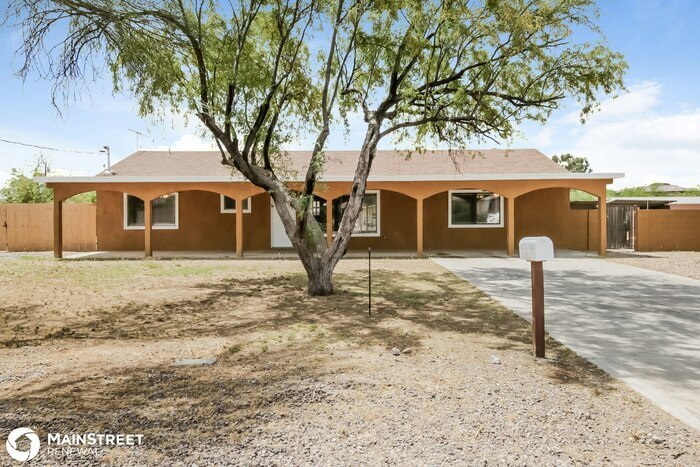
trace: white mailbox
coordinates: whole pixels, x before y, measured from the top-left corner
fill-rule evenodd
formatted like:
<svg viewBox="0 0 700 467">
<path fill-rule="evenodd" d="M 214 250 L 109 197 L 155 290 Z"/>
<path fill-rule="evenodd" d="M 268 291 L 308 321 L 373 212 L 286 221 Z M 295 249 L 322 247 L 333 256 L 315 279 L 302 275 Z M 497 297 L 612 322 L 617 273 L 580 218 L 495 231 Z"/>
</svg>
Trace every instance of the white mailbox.
<svg viewBox="0 0 700 467">
<path fill-rule="evenodd" d="M 550 238 L 542 236 L 540 237 L 525 237 L 520 240 L 519 245 L 519 250 L 520 258 L 529 261 L 545 261 L 554 259 L 553 243 Z"/>
</svg>

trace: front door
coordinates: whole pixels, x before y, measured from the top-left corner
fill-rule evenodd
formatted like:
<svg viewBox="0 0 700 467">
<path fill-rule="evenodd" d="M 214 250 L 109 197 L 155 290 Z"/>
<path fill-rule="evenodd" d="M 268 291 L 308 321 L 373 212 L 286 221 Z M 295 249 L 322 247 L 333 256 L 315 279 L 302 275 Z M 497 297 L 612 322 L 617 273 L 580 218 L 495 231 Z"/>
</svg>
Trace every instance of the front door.
<svg viewBox="0 0 700 467">
<path fill-rule="evenodd" d="M 284 226 L 274 204 L 274 202 L 271 198 L 271 248 L 292 248 L 292 244 L 285 231 Z"/>
</svg>

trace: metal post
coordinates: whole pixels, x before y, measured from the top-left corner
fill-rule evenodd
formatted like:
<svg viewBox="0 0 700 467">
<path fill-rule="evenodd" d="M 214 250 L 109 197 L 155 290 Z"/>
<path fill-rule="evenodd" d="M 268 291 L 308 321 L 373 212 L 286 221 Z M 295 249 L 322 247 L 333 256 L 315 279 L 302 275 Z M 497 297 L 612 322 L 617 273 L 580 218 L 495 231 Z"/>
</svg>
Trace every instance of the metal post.
<svg viewBox="0 0 700 467">
<path fill-rule="evenodd" d="M 371 306 L 372 290 L 371 285 L 372 287 L 371 270 L 371 247 L 368 247 L 368 302 L 368 312 L 371 317 Z"/>
<path fill-rule="evenodd" d="M 105 154 L 106 152 L 107 160 L 107 173 L 111 175 L 115 175 L 111 168 L 110 150 L 110 146 L 105 145 L 102 150 L 98 151 Z"/>
<path fill-rule="evenodd" d="M 544 287 L 543 266 L 542 261 L 531 261 L 532 306 L 532 334 L 535 356 L 541 358 L 545 358 L 545 338 L 544 303 Z"/>
</svg>

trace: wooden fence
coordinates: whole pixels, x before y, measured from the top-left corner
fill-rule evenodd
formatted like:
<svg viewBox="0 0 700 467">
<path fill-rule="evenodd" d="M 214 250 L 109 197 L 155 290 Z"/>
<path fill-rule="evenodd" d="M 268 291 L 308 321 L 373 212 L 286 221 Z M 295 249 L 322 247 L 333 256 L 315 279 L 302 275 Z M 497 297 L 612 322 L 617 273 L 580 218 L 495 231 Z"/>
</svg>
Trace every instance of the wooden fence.
<svg viewBox="0 0 700 467">
<path fill-rule="evenodd" d="M 654 209 L 650 210 L 637 210 L 636 235 L 635 250 L 640 251 L 700 251 L 700 210 L 671 210 Z"/>
<path fill-rule="evenodd" d="M 0 204 L 0 250 L 15 251 L 47 251 L 53 249 L 53 204 Z M 96 204 L 78 203 L 63 203 L 63 248 L 67 251 L 96 251 Z"/>
</svg>

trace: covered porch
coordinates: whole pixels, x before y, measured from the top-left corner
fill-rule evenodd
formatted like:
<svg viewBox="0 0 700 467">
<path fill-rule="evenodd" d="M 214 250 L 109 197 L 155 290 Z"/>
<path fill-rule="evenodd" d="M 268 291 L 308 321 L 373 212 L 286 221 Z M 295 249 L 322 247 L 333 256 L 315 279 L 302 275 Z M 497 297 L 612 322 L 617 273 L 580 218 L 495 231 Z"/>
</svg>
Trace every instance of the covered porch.
<svg viewBox="0 0 700 467">
<path fill-rule="evenodd" d="M 159 260 L 239 260 L 235 252 L 223 251 L 153 251 L 153 258 Z M 132 251 L 89 251 L 85 252 L 63 251 L 63 259 L 81 261 L 120 260 L 141 260 L 145 257 L 142 252 Z M 508 257 L 506 250 L 455 250 L 451 251 L 424 251 L 424 258 L 503 258 Z M 298 256 L 295 251 L 287 250 L 265 250 L 263 251 L 246 251 L 244 259 L 253 261 L 258 260 L 297 260 Z M 416 251 L 404 251 L 372 250 L 372 259 L 417 259 Z M 572 250 L 560 250 L 557 251 L 557 258 L 575 258 L 598 257 L 598 253 Z M 368 259 L 368 250 L 355 250 L 347 252 L 343 259 Z"/>
<path fill-rule="evenodd" d="M 364 257 L 369 246 L 377 256 L 385 252 L 388 257 L 415 257 L 453 255 L 478 250 L 483 254 L 490 250 L 515 255 L 518 238 L 529 235 L 546 235 L 556 237 L 555 244 L 560 250 L 573 249 L 595 250 L 601 256 L 606 255 L 606 188 L 616 174 L 501 174 L 496 181 L 493 176 L 473 174 L 467 179 L 463 176 L 448 180 L 401 180 L 400 175 L 384 181 L 379 177 L 370 177 L 367 189 L 383 195 L 377 198 L 377 210 L 385 210 L 375 235 L 352 237 L 348 257 Z M 296 254 L 289 248 L 275 249 L 268 239 L 246 250 L 245 245 L 252 237 L 271 235 L 257 230 L 270 229 L 269 208 L 267 223 L 256 224 L 253 230 L 245 226 L 254 219 L 245 209 L 235 209 L 234 222 L 235 251 L 222 251 L 205 244 L 194 252 L 184 248 L 173 248 L 170 242 L 154 243 L 153 203 L 164 195 L 194 192 L 206 192 L 228 197 L 241 207 L 255 197 L 269 204 L 268 195 L 261 189 L 247 182 L 189 178 L 165 181 L 149 180 L 145 177 L 123 177 L 115 176 L 48 178 L 43 180 L 54 190 L 54 257 L 63 258 L 63 201 L 76 194 L 90 191 L 107 192 L 138 197 L 143 203 L 143 218 L 142 232 L 129 232 L 142 238 L 142 251 L 127 251 L 122 257 L 174 257 L 205 257 L 209 255 L 240 258 L 295 258 Z M 558 189 L 564 190 L 577 189 L 598 197 L 598 209 L 589 213 L 586 228 L 595 232 L 585 232 L 585 246 L 571 249 L 570 237 L 584 234 L 563 217 L 562 213 L 545 206 L 550 192 Z M 501 208 L 495 225 L 457 226 L 451 224 L 450 202 L 458 193 L 490 193 L 501 198 Z M 326 236 L 329 242 L 333 239 L 333 220 L 339 217 L 333 206 L 351 190 L 351 181 L 329 181 L 319 183 L 315 196 L 320 202 L 318 208 L 324 210 Z M 186 209 L 179 208 L 180 219 L 196 215 L 197 206 Z M 106 252 L 93 252 L 92 257 L 98 259 L 100 255 L 120 255 L 120 248 L 111 248 Z M 102 235 L 114 235 L 122 227 L 115 222 Z M 290 190 L 301 189 L 299 182 L 290 182 Z M 114 211 L 113 217 L 121 217 L 122 213 Z M 168 235 L 187 235 L 174 231 Z M 539 225 L 531 220 L 539 216 Z M 596 217 L 591 223 L 590 213 Z"/>
</svg>

